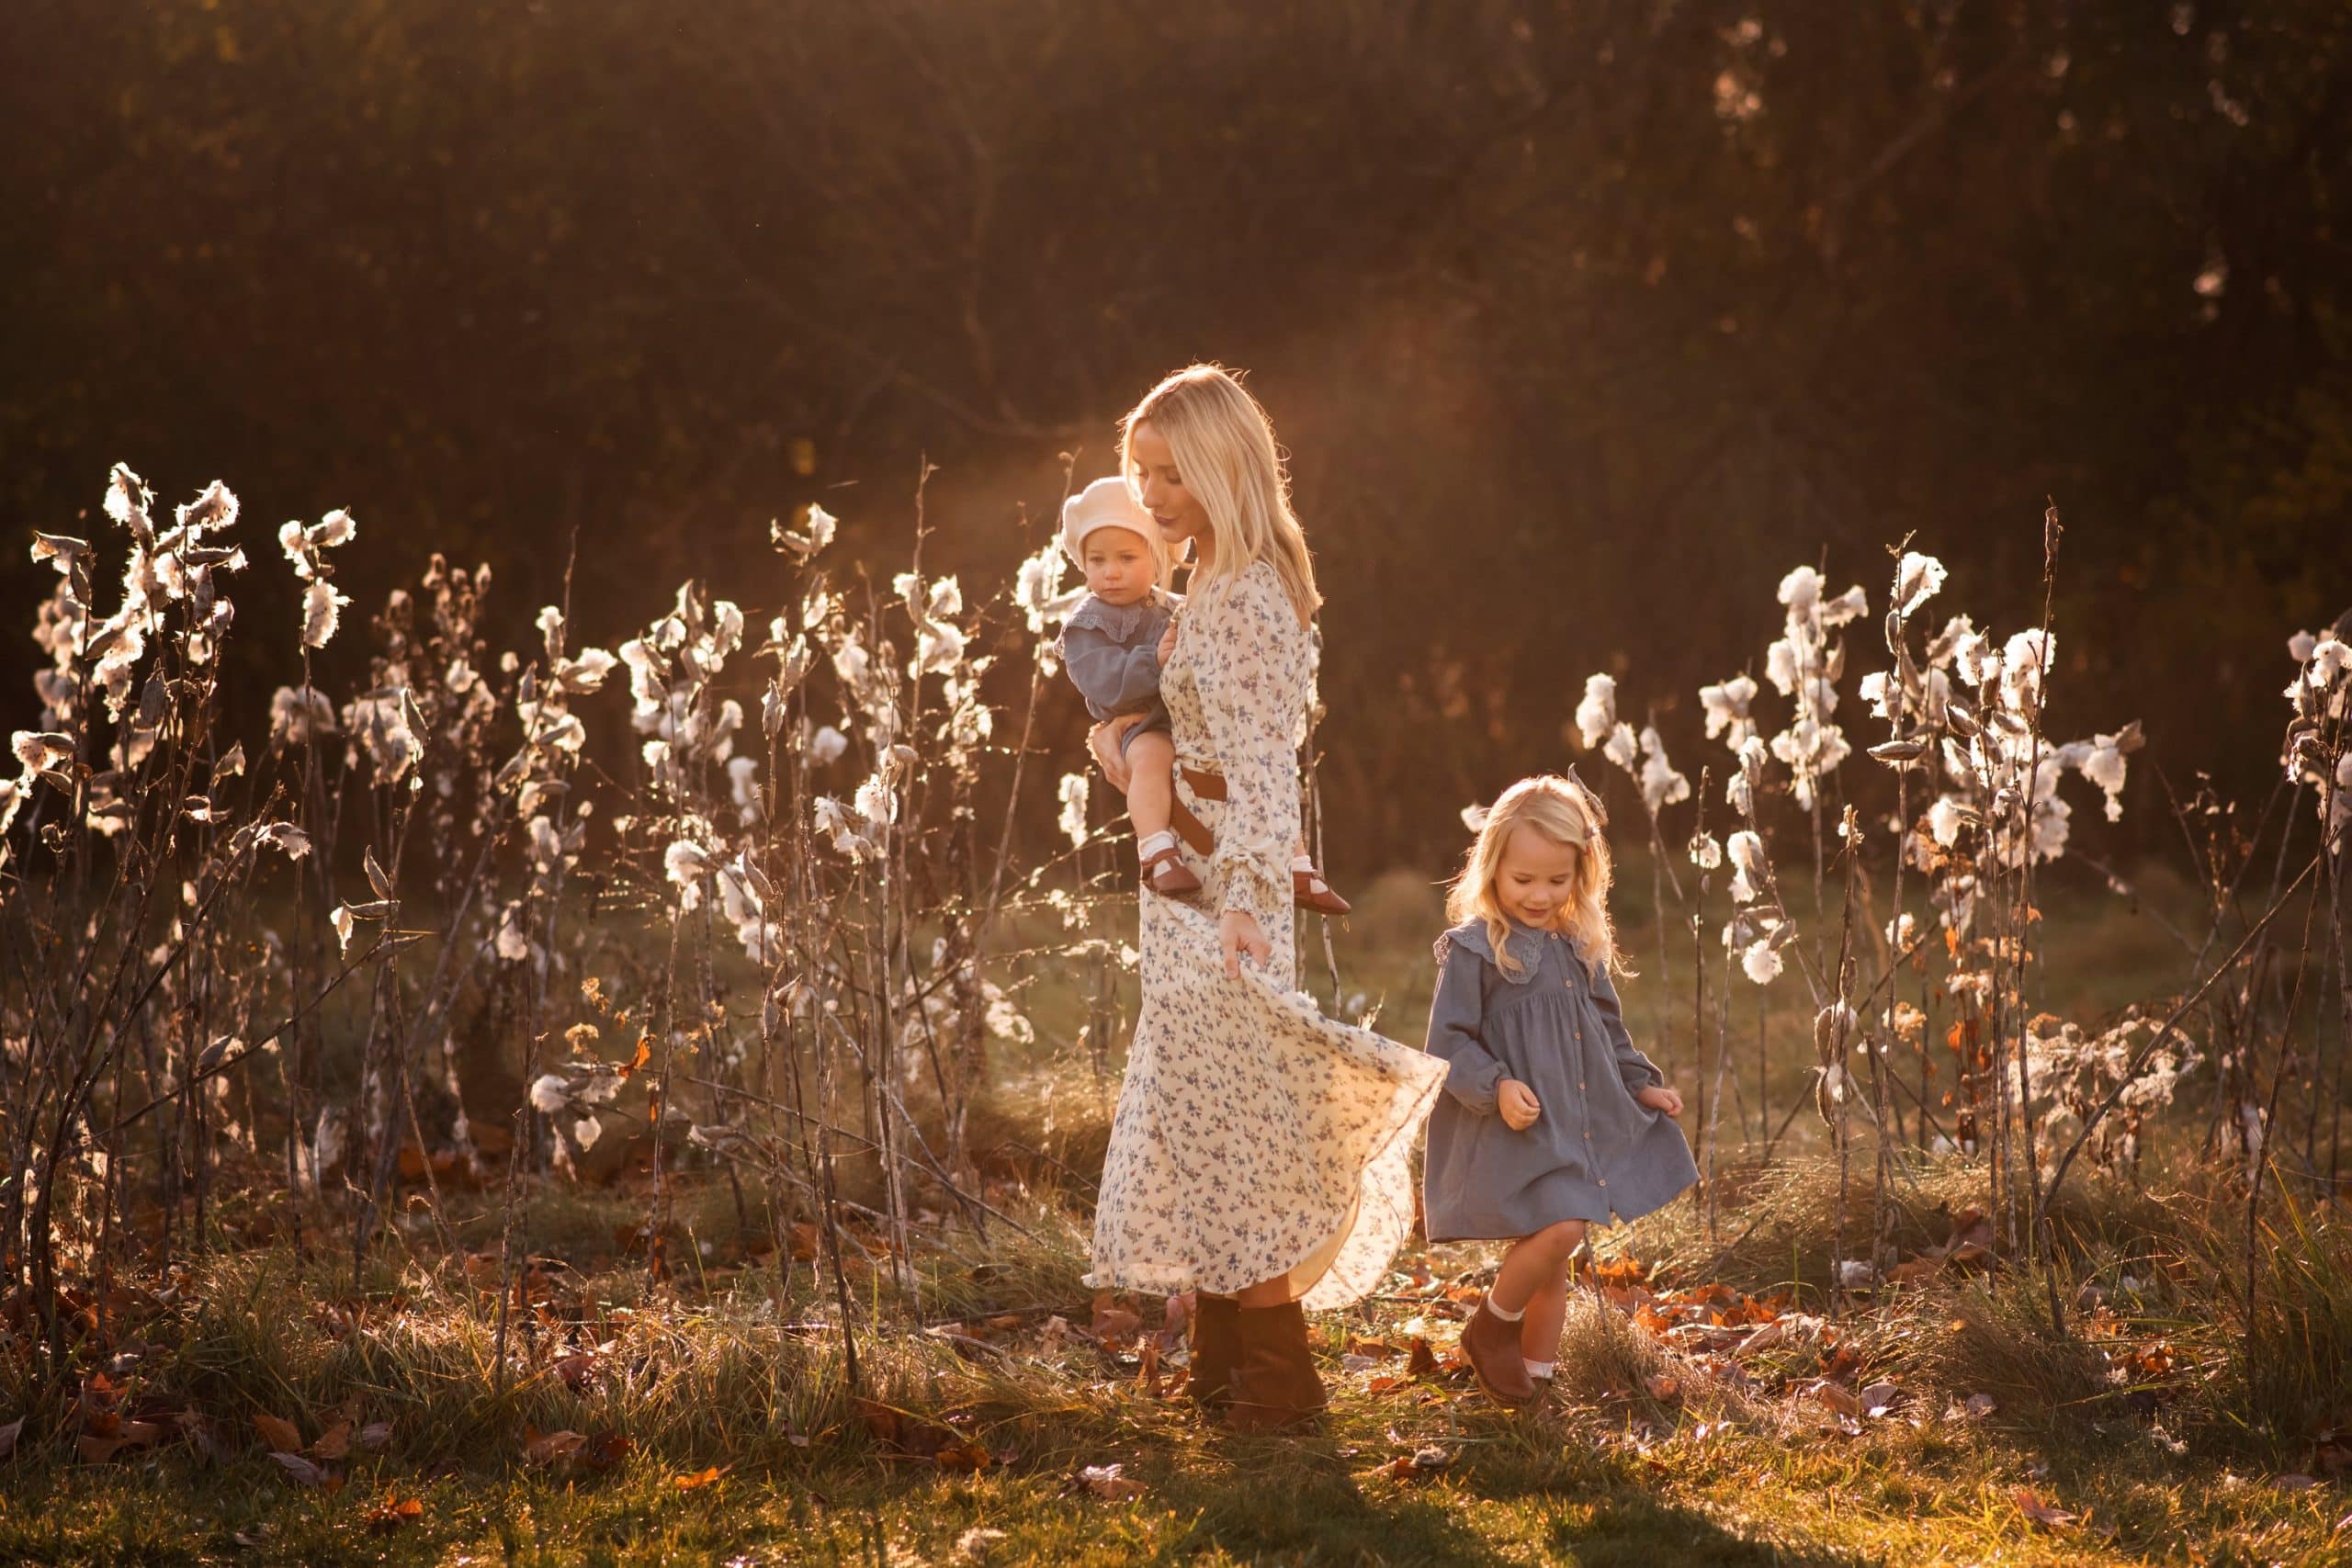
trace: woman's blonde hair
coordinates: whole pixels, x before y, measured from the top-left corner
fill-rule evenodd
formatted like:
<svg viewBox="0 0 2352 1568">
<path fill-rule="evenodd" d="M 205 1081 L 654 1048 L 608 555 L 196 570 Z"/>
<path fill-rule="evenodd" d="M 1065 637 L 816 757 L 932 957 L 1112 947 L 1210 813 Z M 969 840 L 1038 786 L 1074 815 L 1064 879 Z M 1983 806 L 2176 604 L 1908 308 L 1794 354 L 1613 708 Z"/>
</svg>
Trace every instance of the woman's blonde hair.
<svg viewBox="0 0 2352 1568">
<path fill-rule="evenodd" d="M 1200 499 L 1210 520 L 1214 542 L 1214 560 L 1193 586 L 1196 590 L 1228 582 L 1260 559 L 1271 560 L 1303 625 L 1310 621 L 1321 603 L 1302 528 L 1292 509 L 1287 474 L 1271 422 L 1262 407 L 1231 373 L 1213 364 L 1197 364 L 1165 378 L 1122 420 L 1121 470 L 1133 486 L 1137 469 L 1132 452 L 1133 429 L 1146 421 L 1169 444 L 1183 487 Z"/>
<path fill-rule="evenodd" d="M 1521 780 L 1506 789 L 1487 812 L 1461 872 L 1448 887 L 1447 918 L 1451 924 L 1483 919 L 1499 966 L 1513 974 L 1520 968 L 1506 944 L 1510 925 L 1494 888 L 1511 830 L 1522 825 L 1573 852 L 1574 865 L 1572 896 L 1560 913 L 1558 928 L 1571 938 L 1591 972 L 1629 973 L 1617 951 L 1607 900 L 1612 878 L 1611 860 L 1605 837 L 1606 816 L 1600 801 L 1576 779 L 1546 773 Z"/>
</svg>

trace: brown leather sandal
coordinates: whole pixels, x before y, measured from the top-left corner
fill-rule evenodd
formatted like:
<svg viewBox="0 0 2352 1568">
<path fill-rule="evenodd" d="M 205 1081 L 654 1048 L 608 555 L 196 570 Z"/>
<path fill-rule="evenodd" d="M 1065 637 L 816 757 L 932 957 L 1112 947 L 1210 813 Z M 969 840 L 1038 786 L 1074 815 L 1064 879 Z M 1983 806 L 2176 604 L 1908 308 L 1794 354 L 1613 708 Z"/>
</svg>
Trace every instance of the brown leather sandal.
<svg viewBox="0 0 2352 1568">
<path fill-rule="evenodd" d="M 1140 874 L 1142 882 L 1161 896 L 1173 897 L 1198 891 L 1202 885 L 1196 876 L 1183 864 L 1180 850 L 1170 845 L 1141 862 Z"/>
<path fill-rule="evenodd" d="M 1294 903 L 1297 908 L 1336 918 L 1350 914 L 1352 906 L 1334 891 L 1318 871 L 1293 869 Z"/>
</svg>

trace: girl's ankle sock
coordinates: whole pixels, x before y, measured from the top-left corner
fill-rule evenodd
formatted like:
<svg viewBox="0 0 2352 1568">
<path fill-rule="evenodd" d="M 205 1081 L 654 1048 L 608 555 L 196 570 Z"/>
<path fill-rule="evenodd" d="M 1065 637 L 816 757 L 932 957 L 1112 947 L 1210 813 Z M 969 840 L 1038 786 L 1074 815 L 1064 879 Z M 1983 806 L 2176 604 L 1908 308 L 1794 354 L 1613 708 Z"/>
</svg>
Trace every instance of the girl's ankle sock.
<svg viewBox="0 0 2352 1568">
<path fill-rule="evenodd" d="M 1304 854 L 1298 854 L 1294 856 L 1290 868 L 1295 872 L 1313 872 L 1316 868 L 1311 858 Z"/>
<path fill-rule="evenodd" d="M 1500 1307 L 1489 1292 L 1484 1303 L 1487 1311 L 1497 1317 L 1507 1322 L 1519 1322 L 1522 1317 L 1526 1307 L 1514 1310 L 1507 1310 Z"/>
<path fill-rule="evenodd" d="M 1524 1359 L 1524 1364 L 1531 1378 L 1549 1380 L 1555 1376 L 1555 1363 L 1552 1361 L 1538 1361 L 1532 1359 Z"/>
<path fill-rule="evenodd" d="M 1138 845 L 1137 852 L 1140 859 L 1148 859 L 1163 850 L 1177 847 L 1178 840 L 1172 830 L 1164 829 L 1146 837 Z"/>
</svg>

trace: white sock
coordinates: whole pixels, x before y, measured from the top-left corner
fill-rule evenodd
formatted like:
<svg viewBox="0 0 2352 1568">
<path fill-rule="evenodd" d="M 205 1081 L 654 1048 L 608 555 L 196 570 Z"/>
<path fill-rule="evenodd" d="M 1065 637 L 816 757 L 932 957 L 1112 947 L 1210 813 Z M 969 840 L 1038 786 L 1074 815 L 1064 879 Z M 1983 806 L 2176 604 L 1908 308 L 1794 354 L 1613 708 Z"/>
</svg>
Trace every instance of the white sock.
<svg viewBox="0 0 2352 1568">
<path fill-rule="evenodd" d="M 1522 1318 L 1525 1308 L 1508 1311 L 1499 1307 L 1489 1292 L 1485 1302 L 1486 1308 L 1494 1315 L 1507 1322 L 1518 1322 Z"/>
<path fill-rule="evenodd" d="M 1532 1378 L 1551 1379 L 1555 1374 L 1555 1363 L 1552 1361 L 1539 1361 L 1530 1359 L 1523 1361 L 1528 1373 Z"/>
<path fill-rule="evenodd" d="M 1146 838 L 1136 846 L 1139 859 L 1147 860 L 1162 850 L 1175 848 L 1179 841 L 1172 830 L 1163 829 Z"/>
<path fill-rule="evenodd" d="M 1295 856 L 1291 863 L 1291 869 L 1295 872 L 1313 873 L 1316 869 L 1312 858 L 1303 853 Z"/>
</svg>

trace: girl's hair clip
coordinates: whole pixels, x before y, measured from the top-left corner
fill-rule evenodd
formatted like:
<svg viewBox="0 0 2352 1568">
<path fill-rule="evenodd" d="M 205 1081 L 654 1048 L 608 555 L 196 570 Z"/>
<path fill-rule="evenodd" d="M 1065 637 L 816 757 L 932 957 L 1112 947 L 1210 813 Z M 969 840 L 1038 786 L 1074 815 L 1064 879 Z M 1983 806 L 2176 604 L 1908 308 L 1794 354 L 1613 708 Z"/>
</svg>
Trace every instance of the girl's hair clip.
<svg viewBox="0 0 2352 1568">
<path fill-rule="evenodd" d="M 1597 827 L 1605 830 L 1608 825 L 1607 811 L 1602 797 L 1583 781 L 1572 762 L 1565 765 L 1566 777 L 1581 796 Z"/>
</svg>

